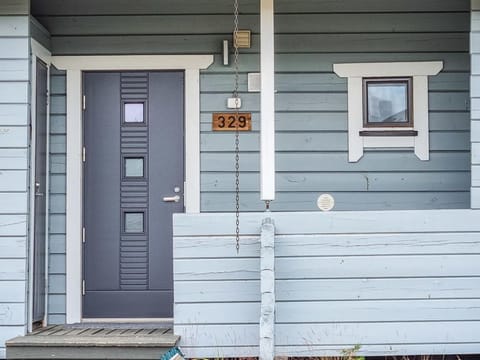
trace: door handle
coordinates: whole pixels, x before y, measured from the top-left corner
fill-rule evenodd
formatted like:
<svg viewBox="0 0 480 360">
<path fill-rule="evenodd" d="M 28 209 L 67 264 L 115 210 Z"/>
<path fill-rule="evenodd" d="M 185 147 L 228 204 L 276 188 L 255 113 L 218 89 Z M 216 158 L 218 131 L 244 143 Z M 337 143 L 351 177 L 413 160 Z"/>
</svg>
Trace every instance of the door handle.
<svg viewBox="0 0 480 360">
<path fill-rule="evenodd" d="M 176 203 L 180 201 L 180 196 L 178 195 L 174 195 L 176 196 L 167 197 L 163 197 L 163 201 L 166 202 L 174 202 Z"/>
</svg>

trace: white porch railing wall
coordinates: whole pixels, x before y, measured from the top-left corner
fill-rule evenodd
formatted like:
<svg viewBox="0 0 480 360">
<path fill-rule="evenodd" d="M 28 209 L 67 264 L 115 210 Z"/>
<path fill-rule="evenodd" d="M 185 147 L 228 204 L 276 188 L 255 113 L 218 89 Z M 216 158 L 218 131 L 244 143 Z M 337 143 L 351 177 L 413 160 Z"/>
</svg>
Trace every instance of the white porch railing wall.
<svg viewBox="0 0 480 360">
<path fill-rule="evenodd" d="M 368 355 L 480 353 L 480 210 L 433 210 L 425 211 L 299 213 L 273 213 L 269 215 L 275 222 L 275 251 L 276 301 L 275 356 L 304 356 L 335 355 L 344 350 L 360 344 L 360 353 Z M 265 214 L 252 213 L 242 215 L 240 254 L 235 251 L 234 214 L 175 215 L 174 225 L 175 334 L 181 335 L 181 347 L 188 357 L 230 357 L 259 355 L 260 283 L 260 231 Z"/>
</svg>

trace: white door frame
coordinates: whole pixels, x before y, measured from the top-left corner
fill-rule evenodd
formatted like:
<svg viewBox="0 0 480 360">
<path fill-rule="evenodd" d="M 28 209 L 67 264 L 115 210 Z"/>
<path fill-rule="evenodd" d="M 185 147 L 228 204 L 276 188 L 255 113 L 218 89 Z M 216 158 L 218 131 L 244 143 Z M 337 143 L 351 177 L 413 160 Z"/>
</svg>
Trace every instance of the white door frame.
<svg viewBox="0 0 480 360">
<path fill-rule="evenodd" d="M 37 65 L 37 58 L 45 63 L 47 67 L 47 92 L 49 95 L 50 89 L 50 77 L 51 53 L 35 39 L 31 39 L 30 45 L 31 49 L 31 82 L 30 95 L 31 99 L 30 114 L 30 120 L 32 132 L 31 134 L 30 171 L 30 196 L 29 200 L 30 204 L 29 250 L 29 256 L 28 261 L 30 269 L 28 283 L 28 307 L 27 312 L 28 326 L 28 331 L 32 331 L 33 307 L 33 301 L 34 273 L 33 275 L 34 263 L 35 211 L 35 191 L 36 153 L 36 91 L 37 81 L 36 77 Z M 49 112 L 50 103 L 48 94 L 46 129 L 47 135 L 46 144 L 47 148 L 46 161 L 46 169 L 48 174 L 49 164 L 49 127 L 50 110 Z M 48 297 L 48 251 L 46 251 L 45 268 L 46 279 L 45 286 L 45 322 L 47 317 Z M 46 179 L 46 195 L 45 193 L 46 208 L 49 209 L 49 177 L 47 174 Z M 46 247 L 48 250 L 48 211 L 46 211 L 45 222 L 45 241 Z"/>
<path fill-rule="evenodd" d="M 66 200 L 66 324 L 82 322 L 82 252 L 83 202 L 83 175 L 82 152 L 83 143 L 82 84 L 82 71 L 167 70 L 185 70 L 185 76 L 185 194 L 185 212 L 190 213 L 200 213 L 200 69 L 206 69 L 212 64 L 214 59 L 213 55 L 126 55 L 114 56 L 52 56 L 52 62 L 59 70 L 66 70 L 67 78 L 67 150 L 66 171 L 67 175 Z"/>
</svg>

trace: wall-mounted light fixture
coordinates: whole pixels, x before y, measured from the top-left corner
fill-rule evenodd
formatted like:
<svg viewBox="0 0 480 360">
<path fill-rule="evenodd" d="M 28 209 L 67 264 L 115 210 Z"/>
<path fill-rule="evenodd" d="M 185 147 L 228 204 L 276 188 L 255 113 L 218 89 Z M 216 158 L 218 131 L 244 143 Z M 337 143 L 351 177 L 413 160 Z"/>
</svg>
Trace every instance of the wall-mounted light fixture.
<svg viewBox="0 0 480 360">
<path fill-rule="evenodd" d="M 251 46 L 251 31 L 249 30 L 238 30 L 236 33 L 235 31 L 233 35 L 234 43 L 234 47 L 235 43 L 238 48 L 250 48 Z"/>
</svg>

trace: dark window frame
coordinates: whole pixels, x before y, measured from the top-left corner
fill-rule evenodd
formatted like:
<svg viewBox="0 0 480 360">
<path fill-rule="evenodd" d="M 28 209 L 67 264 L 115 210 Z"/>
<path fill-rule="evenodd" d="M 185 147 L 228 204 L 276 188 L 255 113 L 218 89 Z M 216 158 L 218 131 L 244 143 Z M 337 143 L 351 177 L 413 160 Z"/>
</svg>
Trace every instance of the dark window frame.
<svg viewBox="0 0 480 360">
<path fill-rule="evenodd" d="M 362 79 L 362 90 L 363 122 L 364 128 L 380 128 L 378 129 L 387 128 L 414 128 L 413 103 L 413 77 L 394 77 L 376 78 L 366 77 Z M 389 122 L 373 123 L 368 121 L 369 108 L 368 107 L 368 87 L 369 83 L 401 84 L 405 84 L 407 87 L 407 111 L 408 121 L 403 123 L 397 122 Z"/>
<path fill-rule="evenodd" d="M 121 116 L 122 126 L 131 127 L 145 127 L 147 126 L 148 116 L 147 112 L 148 108 L 148 103 L 146 99 L 130 99 L 128 100 L 122 100 L 121 103 Z M 125 106 L 128 104 L 143 104 L 143 121 L 141 122 L 128 122 L 126 121 L 125 110 Z"/>
</svg>

